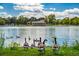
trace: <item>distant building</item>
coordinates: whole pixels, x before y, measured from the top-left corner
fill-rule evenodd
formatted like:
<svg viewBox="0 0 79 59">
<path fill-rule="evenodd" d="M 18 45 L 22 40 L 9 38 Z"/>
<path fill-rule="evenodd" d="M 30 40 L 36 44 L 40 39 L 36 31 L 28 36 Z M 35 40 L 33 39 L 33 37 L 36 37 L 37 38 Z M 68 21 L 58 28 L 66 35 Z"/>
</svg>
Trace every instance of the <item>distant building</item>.
<svg viewBox="0 0 79 59">
<path fill-rule="evenodd" d="M 44 26 L 45 25 L 45 21 L 43 20 L 39 20 L 41 21 L 32 21 L 32 25 L 37 26 Z"/>
<path fill-rule="evenodd" d="M 45 26 L 46 24 L 44 20 L 45 19 L 40 19 L 42 20 L 33 20 L 28 22 L 28 25 L 39 26 Z"/>
</svg>

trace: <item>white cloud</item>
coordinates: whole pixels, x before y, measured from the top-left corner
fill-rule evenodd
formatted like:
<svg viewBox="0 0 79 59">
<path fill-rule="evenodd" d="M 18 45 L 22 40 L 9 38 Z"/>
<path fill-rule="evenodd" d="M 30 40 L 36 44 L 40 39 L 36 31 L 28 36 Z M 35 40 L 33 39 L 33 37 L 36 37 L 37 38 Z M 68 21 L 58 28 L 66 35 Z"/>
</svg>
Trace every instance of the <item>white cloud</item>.
<svg viewBox="0 0 79 59">
<path fill-rule="evenodd" d="M 13 16 L 5 12 L 0 12 L 0 17 L 7 18 L 7 17 L 11 17 Z"/>
<path fill-rule="evenodd" d="M 79 8 L 72 8 L 74 9 L 70 9 L 63 11 L 70 14 L 79 14 Z"/>
<path fill-rule="evenodd" d="M 0 9 L 4 9 L 4 7 L 2 6 L 0 6 Z"/>
<path fill-rule="evenodd" d="M 41 18 L 39 17 L 43 17 L 45 16 L 41 13 L 38 14 L 34 12 L 23 12 L 21 13 L 17 16 L 21 16 L 21 15 L 29 18 L 32 17 Z"/>
<path fill-rule="evenodd" d="M 57 9 L 55 8 L 51 8 L 49 9 L 55 11 Z"/>
<path fill-rule="evenodd" d="M 57 12 L 56 10 L 56 12 L 52 11 L 49 12 L 48 10 L 46 14 L 45 12 L 45 15 L 54 14 L 55 14 L 56 18 L 63 18 L 67 17 L 71 18 L 75 17 L 79 17 L 79 8 L 75 8 L 71 9 L 67 9 L 61 12 Z"/>
<path fill-rule="evenodd" d="M 67 9 L 61 12 L 53 11 L 47 11 L 41 10 L 43 11 L 38 13 L 36 12 L 23 12 L 18 15 L 23 15 L 29 17 L 33 17 L 33 16 L 37 18 L 46 16 L 47 15 L 51 14 L 55 14 L 55 15 L 57 19 L 61 19 L 67 17 L 71 18 L 75 17 L 79 17 L 79 9 L 78 8 L 75 8 L 71 9 Z"/>
<path fill-rule="evenodd" d="M 58 17 L 64 17 L 62 18 L 67 17 L 71 18 L 75 17 L 79 17 L 79 8 L 75 8 L 71 9 L 67 9 L 62 12 L 57 13 L 56 15 L 60 16 Z"/>
<path fill-rule="evenodd" d="M 24 3 L 22 4 L 16 4 L 16 6 L 14 6 L 14 9 L 17 10 L 23 10 L 36 11 L 41 11 L 45 8 L 42 7 L 44 6 L 39 3 Z"/>
</svg>

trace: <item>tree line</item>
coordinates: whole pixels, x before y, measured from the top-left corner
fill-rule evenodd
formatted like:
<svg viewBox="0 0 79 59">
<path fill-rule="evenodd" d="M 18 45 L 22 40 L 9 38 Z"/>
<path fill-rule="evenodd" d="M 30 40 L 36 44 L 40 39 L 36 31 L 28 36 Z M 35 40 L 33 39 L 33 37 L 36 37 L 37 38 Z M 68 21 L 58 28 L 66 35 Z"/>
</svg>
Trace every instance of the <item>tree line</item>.
<svg viewBox="0 0 79 59">
<path fill-rule="evenodd" d="M 50 15 L 43 17 L 38 18 L 38 19 L 34 17 L 29 18 L 22 16 L 17 17 L 19 18 L 15 17 L 11 17 L 5 18 L 0 17 L 0 25 L 27 25 L 29 21 L 30 26 L 31 24 L 32 26 L 32 22 L 35 21 L 40 21 L 42 18 L 44 20 L 45 24 L 52 25 L 79 25 L 79 17 L 76 17 L 72 18 L 66 17 L 62 19 L 56 19 L 55 15 L 50 14 Z"/>
</svg>

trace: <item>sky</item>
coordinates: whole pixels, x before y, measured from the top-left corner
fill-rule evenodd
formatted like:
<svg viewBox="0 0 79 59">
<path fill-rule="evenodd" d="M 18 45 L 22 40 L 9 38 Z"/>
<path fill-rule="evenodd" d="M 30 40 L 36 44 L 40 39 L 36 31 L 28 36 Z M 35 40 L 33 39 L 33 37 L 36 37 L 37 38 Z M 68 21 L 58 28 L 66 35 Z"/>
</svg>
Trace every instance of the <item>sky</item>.
<svg viewBox="0 0 79 59">
<path fill-rule="evenodd" d="M 30 18 L 30 17 L 34 17 L 38 18 L 46 16 L 50 14 L 55 14 L 56 18 L 58 18 L 58 19 L 67 17 L 71 18 L 75 17 L 79 17 L 79 3 L 0 3 L 0 17 L 11 17 L 16 16 L 17 17 L 22 15 L 23 16 Z"/>
</svg>

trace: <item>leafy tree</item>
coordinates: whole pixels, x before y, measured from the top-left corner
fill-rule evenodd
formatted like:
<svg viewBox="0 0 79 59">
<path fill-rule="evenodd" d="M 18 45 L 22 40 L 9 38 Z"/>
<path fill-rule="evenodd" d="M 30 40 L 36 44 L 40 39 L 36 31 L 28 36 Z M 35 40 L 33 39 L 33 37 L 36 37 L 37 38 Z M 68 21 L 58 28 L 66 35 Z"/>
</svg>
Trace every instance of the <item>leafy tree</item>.
<svg viewBox="0 0 79 59">
<path fill-rule="evenodd" d="M 49 22 L 48 16 L 45 16 L 45 20 L 44 20 L 47 25 Z"/>
<path fill-rule="evenodd" d="M 23 16 L 19 16 L 19 18 L 17 20 L 17 24 L 27 24 L 28 20 L 29 19 Z"/>
<path fill-rule="evenodd" d="M 8 17 L 8 20 L 5 20 L 8 22 L 6 23 L 13 24 L 15 25 L 16 23 L 16 17 Z"/>
<path fill-rule="evenodd" d="M 77 17 L 75 17 L 71 19 L 70 24 L 73 25 L 79 25 L 79 18 Z"/>
<path fill-rule="evenodd" d="M 35 21 L 38 20 L 34 17 L 32 17 L 28 20 L 31 21 Z"/>
<path fill-rule="evenodd" d="M 62 24 L 64 24 L 68 25 L 69 23 L 69 18 L 67 17 L 62 20 Z"/>
<path fill-rule="evenodd" d="M 5 19 L 0 17 L 0 25 L 5 25 L 6 21 L 5 23 Z"/>
<path fill-rule="evenodd" d="M 56 18 L 55 20 L 55 15 L 50 14 L 49 16 L 48 14 L 49 24 L 55 24 Z"/>
</svg>

